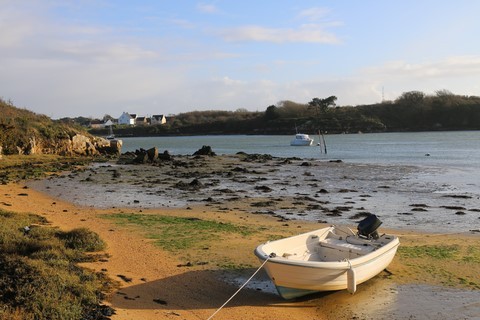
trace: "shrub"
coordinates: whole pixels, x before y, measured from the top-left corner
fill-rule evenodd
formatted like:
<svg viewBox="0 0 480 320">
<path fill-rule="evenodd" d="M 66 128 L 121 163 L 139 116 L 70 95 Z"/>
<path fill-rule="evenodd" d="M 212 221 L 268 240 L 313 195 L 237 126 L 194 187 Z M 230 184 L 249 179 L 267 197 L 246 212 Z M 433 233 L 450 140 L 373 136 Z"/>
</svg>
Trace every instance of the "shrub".
<svg viewBox="0 0 480 320">
<path fill-rule="evenodd" d="M 79 250 L 87 252 L 91 252 L 104 250 L 106 246 L 102 239 L 96 233 L 85 228 L 78 228 L 72 230 L 68 232 L 61 232 L 58 234 L 59 238 L 63 240 L 67 248 Z"/>
</svg>

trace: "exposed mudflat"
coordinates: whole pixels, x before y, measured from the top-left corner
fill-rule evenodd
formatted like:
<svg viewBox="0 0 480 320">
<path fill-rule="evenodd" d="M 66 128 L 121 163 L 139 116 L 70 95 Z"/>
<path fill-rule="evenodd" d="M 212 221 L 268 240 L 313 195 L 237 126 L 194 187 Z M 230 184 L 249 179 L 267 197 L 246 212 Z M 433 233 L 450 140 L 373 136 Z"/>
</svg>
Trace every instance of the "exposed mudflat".
<svg viewBox="0 0 480 320">
<path fill-rule="evenodd" d="M 79 205 L 103 208 L 121 207 L 144 208 L 160 208 L 183 207 L 202 203 L 227 211 L 237 208 L 249 212 L 270 214 L 286 219 L 299 219 L 336 224 L 350 224 L 356 222 L 369 213 L 373 213 L 380 217 L 386 227 L 391 228 L 441 232 L 467 232 L 480 225 L 480 194 L 474 190 L 480 190 L 480 183 L 469 190 L 459 189 L 450 177 L 453 173 L 426 167 L 353 164 L 335 161 L 304 160 L 292 158 L 277 158 L 266 155 L 243 155 L 230 156 L 176 156 L 170 161 L 161 161 L 154 164 L 128 165 L 113 163 L 94 164 L 90 168 L 31 183 L 34 188 Z"/>
</svg>

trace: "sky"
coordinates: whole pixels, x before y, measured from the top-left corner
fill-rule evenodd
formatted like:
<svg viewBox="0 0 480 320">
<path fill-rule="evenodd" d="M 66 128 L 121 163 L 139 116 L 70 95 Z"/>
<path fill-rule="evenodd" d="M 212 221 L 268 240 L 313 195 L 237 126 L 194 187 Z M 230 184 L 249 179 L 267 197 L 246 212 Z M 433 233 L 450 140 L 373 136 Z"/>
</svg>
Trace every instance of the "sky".
<svg viewBox="0 0 480 320">
<path fill-rule="evenodd" d="M 480 96 L 480 0 L 404 0 L 400 1 L 346 0 L 254 0 L 213 0 L 209 1 L 171 0 L 0 0 L 0 98 L 15 105 L 56 119 L 79 116 L 101 118 L 107 114 L 118 118 L 124 111 L 144 116 L 159 114 L 169 115 L 198 110 L 236 110 L 263 111 L 286 100 L 308 104 L 314 97 L 323 98 L 335 95 L 339 106 L 370 104 L 397 99 L 403 92 L 416 91 L 432 94 L 439 90 L 447 90 L 455 94 Z"/>
</svg>

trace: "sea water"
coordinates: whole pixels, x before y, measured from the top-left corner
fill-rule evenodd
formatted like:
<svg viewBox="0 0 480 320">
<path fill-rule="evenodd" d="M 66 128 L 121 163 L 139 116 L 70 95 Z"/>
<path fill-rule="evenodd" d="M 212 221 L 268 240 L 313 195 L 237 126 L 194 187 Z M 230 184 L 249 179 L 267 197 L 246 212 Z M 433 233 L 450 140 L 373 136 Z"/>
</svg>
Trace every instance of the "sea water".
<svg viewBox="0 0 480 320">
<path fill-rule="evenodd" d="M 382 133 L 360 134 L 333 134 L 325 135 L 326 153 L 321 137 L 311 135 L 315 140 L 314 145 L 307 147 L 289 146 L 293 136 L 277 135 L 229 135 L 149 137 L 122 138 L 123 142 L 122 152 L 133 151 L 140 148 L 148 149 L 156 146 L 160 152 L 167 150 L 173 155 L 190 155 L 205 145 L 209 146 L 218 154 L 234 154 L 238 152 L 268 154 L 277 157 L 296 157 L 306 159 L 340 159 L 345 161 L 358 163 L 379 164 L 428 165 L 462 168 L 470 167 L 480 169 L 480 131 L 450 131 L 448 132 Z M 321 141 L 321 146 L 316 145 Z"/>
<path fill-rule="evenodd" d="M 324 139 L 315 135 L 311 135 L 315 140 L 314 144 L 309 147 L 289 146 L 293 136 L 277 135 L 227 135 L 123 138 L 123 152 L 132 151 L 141 148 L 148 149 L 156 146 L 161 153 L 166 150 L 173 155 L 190 155 L 205 145 L 210 146 L 216 154 L 234 154 L 238 152 L 268 154 L 277 157 L 295 157 L 306 159 L 340 160 L 351 163 L 401 165 L 412 165 L 442 168 L 446 172 L 441 178 L 452 182 L 459 181 L 462 191 L 474 191 L 480 193 L 480 188 L 477 183 L 480 179 L 480 131 L 444 131 L 439 132 L 380 133 L 362 134 L 333 134 L 325 135 Z"/>
</svg>

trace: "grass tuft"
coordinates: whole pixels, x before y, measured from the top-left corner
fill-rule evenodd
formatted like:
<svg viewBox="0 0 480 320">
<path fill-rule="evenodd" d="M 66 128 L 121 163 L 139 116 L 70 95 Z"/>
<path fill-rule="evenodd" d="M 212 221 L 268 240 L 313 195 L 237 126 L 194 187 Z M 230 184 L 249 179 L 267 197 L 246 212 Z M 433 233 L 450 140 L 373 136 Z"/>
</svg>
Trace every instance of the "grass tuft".
<svg viewBox="0 0 480 320">
<path fill-rule="evenodd" d="M 85 228 L 78 228 L 67 232 L 59 232 L 58 237 L 64 241 L 67 248 L 88 252 L 92 252 L 104 250 L 106 247 L 106 245 L 102 239 L 95 233 Z"/>
</svg>

